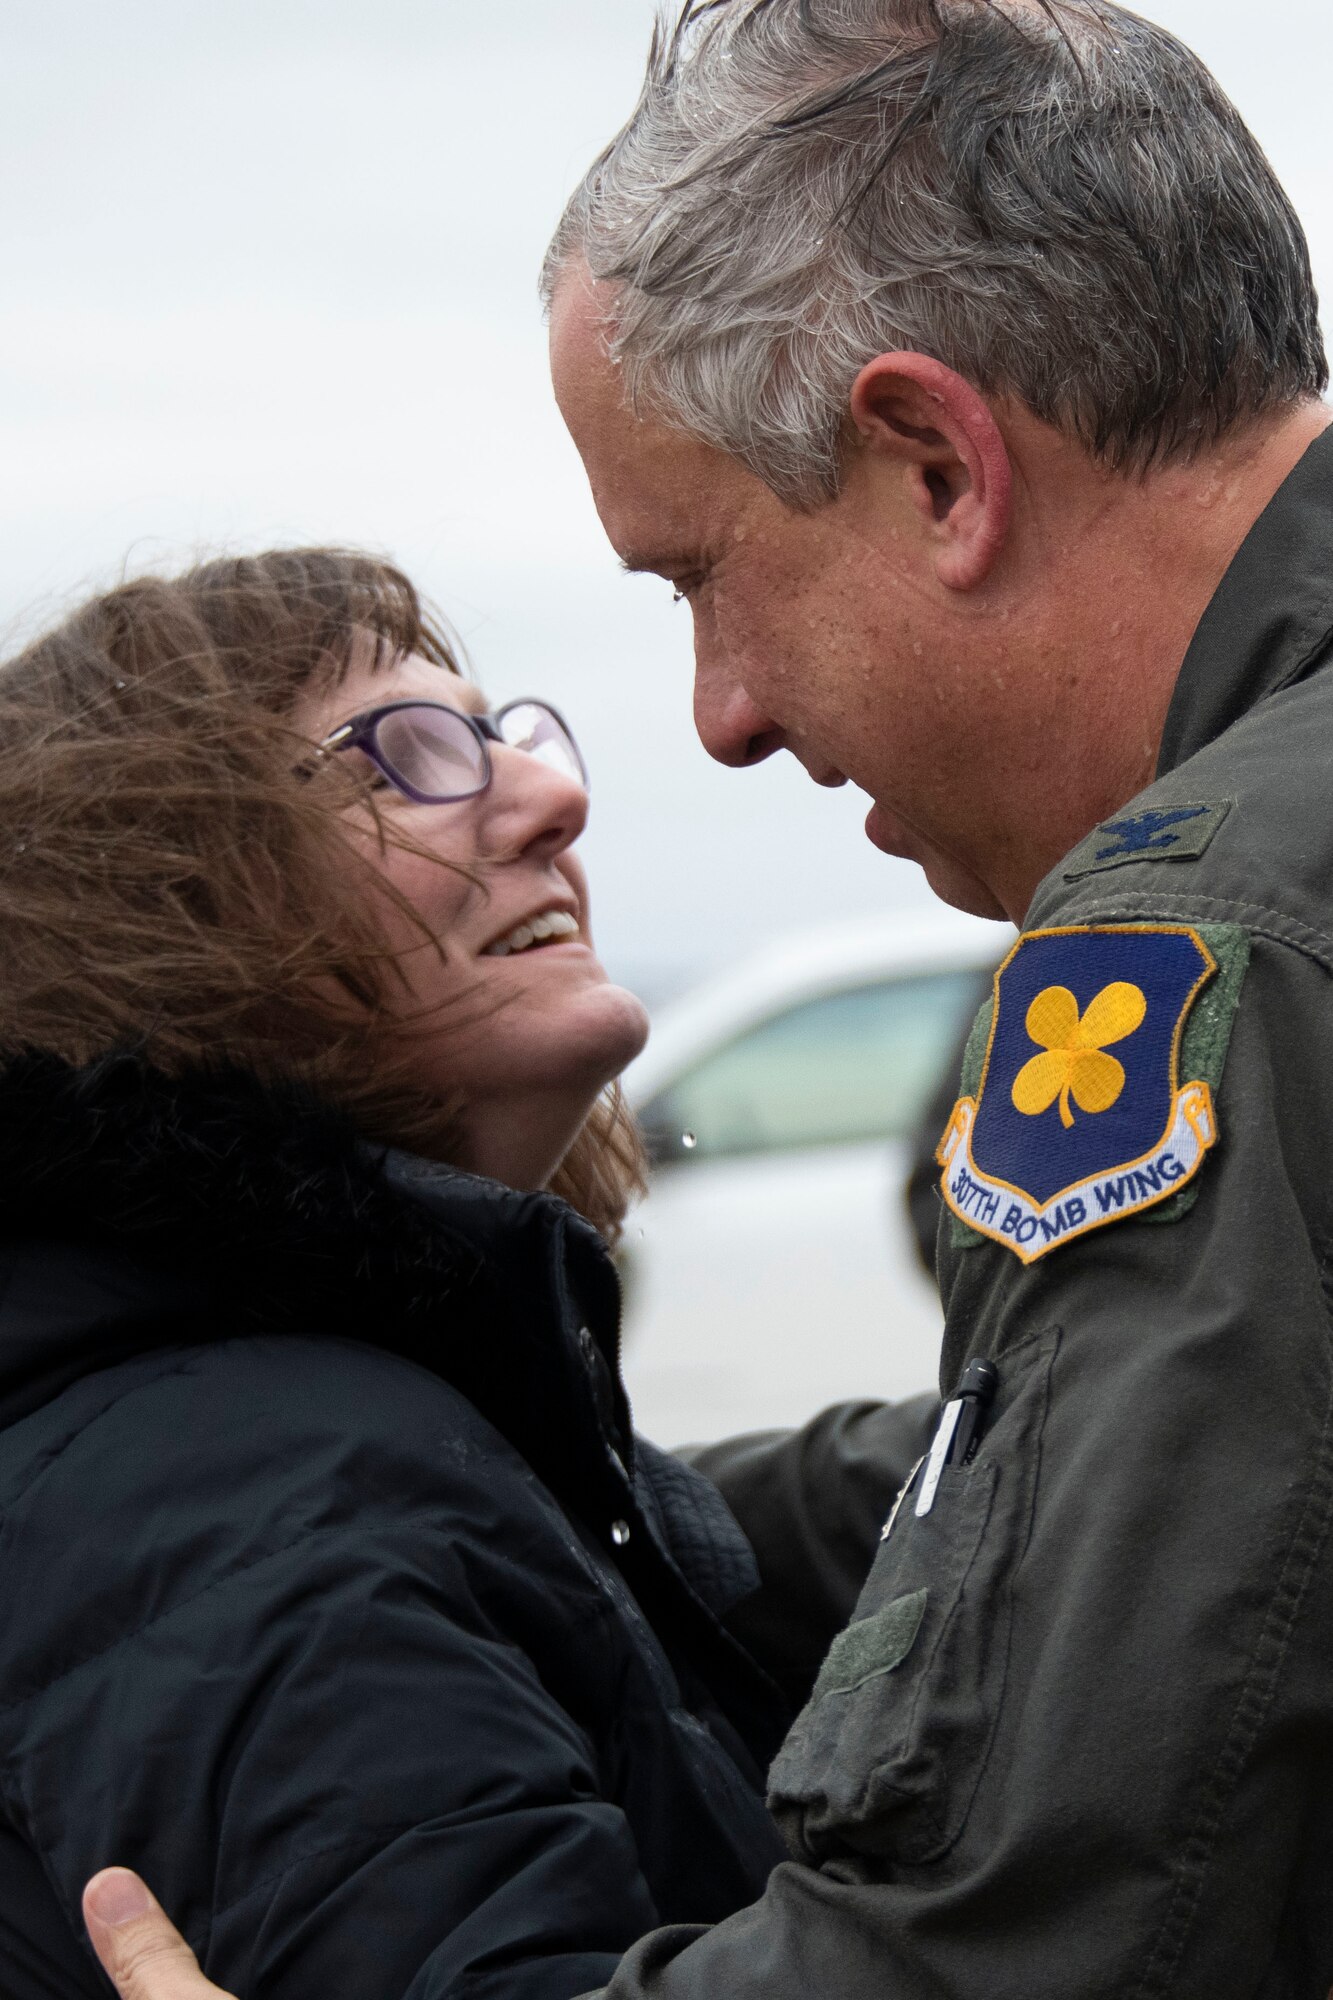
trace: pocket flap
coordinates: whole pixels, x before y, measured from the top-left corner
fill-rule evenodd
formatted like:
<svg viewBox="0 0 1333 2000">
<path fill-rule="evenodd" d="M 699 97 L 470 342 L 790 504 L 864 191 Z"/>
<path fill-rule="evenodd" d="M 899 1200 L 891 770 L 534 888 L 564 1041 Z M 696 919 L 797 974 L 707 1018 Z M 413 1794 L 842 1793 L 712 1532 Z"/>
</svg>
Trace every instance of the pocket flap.
<svg viewBox="0 0 1333 2000">
<path fill-rule="evenodd" d="M 897 1597 L 872 1616 L 855 1621 L 835 1639 L 816 1682 L 812 1698 L 852 1692 L 877 1676 L 891 1672 L 907 1658 L 920 1630 L 929 1594 L 925 1588 Z"/>
</svg>

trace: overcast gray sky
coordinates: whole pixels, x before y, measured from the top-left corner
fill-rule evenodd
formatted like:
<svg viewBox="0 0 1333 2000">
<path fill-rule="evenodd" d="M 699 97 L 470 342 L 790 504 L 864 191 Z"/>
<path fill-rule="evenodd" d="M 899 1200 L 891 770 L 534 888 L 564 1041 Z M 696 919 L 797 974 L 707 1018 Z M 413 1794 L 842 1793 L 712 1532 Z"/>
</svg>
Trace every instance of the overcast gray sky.
<svg viewBox="0 0 1333 2000">
<path fill-rule="evenodd" d="M 632 106 L 654 7 L 644 0 L 148 0 L 0 0 L 0 624 L 24 626 L 117 572 L 207 548 L 329 538 L 390 551 L 453 618 L 496 696 L 546 691 L 574 716 L 594 769 L 595 809 L 587 847 L 604 955 L 623 974 L 659 988 L 785 928 L 923 899 L 916 873 L 871 851 L 860 832 L 864 800 L 815 790 L 786 759 L 741 775 L 711 767 L 689 730 L 689 616 L 659 583 L 618 574 L 550 398 L 534 277 L 567 188 Z M 1267 147 L 1305 219 L 1324 291 L 1333 286 L 1333 164 L 1326 139 L 1333 14 L 1326 0 L 1160 0 L 1153 14 L 1204 53 Z"/>
</svg>

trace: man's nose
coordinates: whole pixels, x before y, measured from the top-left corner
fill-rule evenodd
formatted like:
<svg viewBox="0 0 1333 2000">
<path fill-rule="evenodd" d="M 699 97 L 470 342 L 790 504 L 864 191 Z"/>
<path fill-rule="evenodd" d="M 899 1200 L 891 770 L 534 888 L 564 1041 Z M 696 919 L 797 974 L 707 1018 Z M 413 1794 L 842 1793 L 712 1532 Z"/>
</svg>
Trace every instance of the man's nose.
<svg viewBox="0 0 1333 2000">
<path fill-rule="evenodd" d="M 736 682 L 726 683 L 701 669 L 695 673 L 694 716 L 698 736 L 709 754 L 724 765 L 737 768 L 759 763 L 785 746 L 785 733 Z"/>
</svg>

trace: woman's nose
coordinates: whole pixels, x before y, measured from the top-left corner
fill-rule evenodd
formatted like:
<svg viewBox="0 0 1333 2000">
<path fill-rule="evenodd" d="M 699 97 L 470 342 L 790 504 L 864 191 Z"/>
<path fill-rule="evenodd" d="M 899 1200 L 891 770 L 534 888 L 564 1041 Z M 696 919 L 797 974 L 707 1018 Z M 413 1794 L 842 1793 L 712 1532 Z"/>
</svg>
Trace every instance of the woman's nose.
<svg viewBox="0 0 1333 2000">
<path fill-rule="evenodd" d="M 552 859 L 579 839 L 586 826 L 589 802 L 587 790 L 575 775 L 545 762 L 539 755 L 505 745 L 491 744 L 492 782 L 487 794 L 487 846 L 497 853 Z"/>
</svg>

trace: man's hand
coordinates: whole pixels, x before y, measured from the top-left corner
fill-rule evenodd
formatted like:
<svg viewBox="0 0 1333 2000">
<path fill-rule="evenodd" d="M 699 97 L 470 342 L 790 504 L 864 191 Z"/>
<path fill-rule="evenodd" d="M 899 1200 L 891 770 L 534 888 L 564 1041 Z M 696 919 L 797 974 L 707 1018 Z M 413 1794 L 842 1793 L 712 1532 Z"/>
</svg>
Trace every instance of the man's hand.
<svg viewBox="0 0 1333 2000">
<path fill-rule="evenodd" d="M 123 1868 L 109 1868 L 90 1880 L 83 1896 L 83 1912 L 89 1935 L 100 1961 L 124 2000 L 233 2000 L 203 1976 L 195 1956 L 138 1876 Z"/>
<path fill-rule="evenodd" d="M 93 1877 L 84 1891 L 83 1912 L 90 1938 L 104 1968 L 124 2000 L 235 2000 L 203 1976 L 194 1955 L 139 1877 L 126 1869 L 110 1868 Z"/>
</svg>

